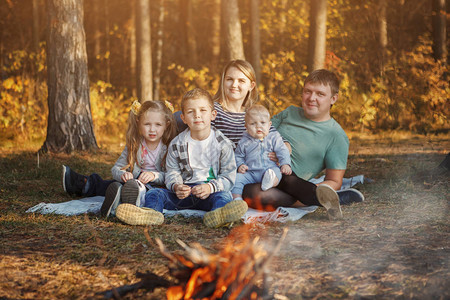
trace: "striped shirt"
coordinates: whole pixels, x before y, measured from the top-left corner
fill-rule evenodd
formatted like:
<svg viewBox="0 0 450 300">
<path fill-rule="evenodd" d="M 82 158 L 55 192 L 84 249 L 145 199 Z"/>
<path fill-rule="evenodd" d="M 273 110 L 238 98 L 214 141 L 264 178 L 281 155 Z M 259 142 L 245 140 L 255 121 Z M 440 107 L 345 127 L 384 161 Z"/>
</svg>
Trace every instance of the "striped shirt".
<svg viewBox="0 0 450 300">
<path fill-rule="evenodd" d="M 233 145 L 233 149 L 236 149 L 238 142 L 242 138 L 243 134 L 246 130 L 245 125 L 245 112 L 230 112 L 225 110 L 220 103 L 214 101 L 214 107 L 217 112 L 217 116 L 211 123 L 214 127 L 222 132 L 226 137 L 232 141 Z M 277 131 L 272 125 L 270 128 L 270 132 Z M 286 141 L 283 137 L 283 141 L 286 142 Z"/>
<path fill-rule="evenodd" d="M 242 137 L 245 130 L 245 112 L 230 112 L 225 110 L 220 103 L 214 101 L 214 107 L 217 112 L 216 118 L 212 121 L 212 125 L 217 129 L 221 131 L 225 136 L 233 142 L 233 149 L 235 149 L 239 141 Z"/>
</svg>

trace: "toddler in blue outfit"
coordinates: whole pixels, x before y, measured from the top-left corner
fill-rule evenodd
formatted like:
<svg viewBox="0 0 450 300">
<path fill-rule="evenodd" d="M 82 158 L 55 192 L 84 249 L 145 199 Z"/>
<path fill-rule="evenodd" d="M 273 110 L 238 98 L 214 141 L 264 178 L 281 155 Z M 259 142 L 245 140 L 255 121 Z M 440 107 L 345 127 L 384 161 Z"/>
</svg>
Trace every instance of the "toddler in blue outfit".
<svg viewBox="0 0 450 300">
<path fill-rule="evenodd" d="M 246 129 L 241 140 L 238 143 L 235 153 L 236 164 L 238 168 L 237 173 L 236 181 L 232 191 L 233 199 L 238 200 L 242 200 L 242 192 L 245 185 L 248 184 L 261 182 L 261 189 L 264 191 L 277 186 L 281 179 L 282 174 L 289 175 L 292 173 L 290 157 L 290 153 L 281 136 L 276 130 L 270 131 L 271 124 L 269 111 L 263 105 L 254 105 L 247 109 L 245 116 L 245 125 Z M 275 152 L 278 159 L 279 167 L 276 162 L 269 159 L 268 153 Z"/>
</svg>

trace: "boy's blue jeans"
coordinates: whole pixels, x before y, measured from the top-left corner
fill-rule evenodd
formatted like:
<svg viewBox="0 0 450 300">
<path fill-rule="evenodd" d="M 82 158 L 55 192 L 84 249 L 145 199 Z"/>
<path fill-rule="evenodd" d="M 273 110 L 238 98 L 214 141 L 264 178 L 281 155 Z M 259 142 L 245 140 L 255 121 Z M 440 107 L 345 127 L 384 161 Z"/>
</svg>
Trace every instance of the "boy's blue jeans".
<svg viewBox="0 0 450 300">
<path fill-rule="evenodd" d="M 193 209 L 207 211 L 211 211 L 224 206 L 228 203 L 232 201 L 232 196 L 230 192 L 220 192 L 212 193 L 205 199 L 201 199 L 195 196 L 191 195 L 183 199 L 179 199 L 176 195 L 176 193 L 163 188 L 155 188 L 147 191 L 145 197 L 145 207 L 151 208 L 162 213 L 163 209 L 170 210 Z"/>
</svg>

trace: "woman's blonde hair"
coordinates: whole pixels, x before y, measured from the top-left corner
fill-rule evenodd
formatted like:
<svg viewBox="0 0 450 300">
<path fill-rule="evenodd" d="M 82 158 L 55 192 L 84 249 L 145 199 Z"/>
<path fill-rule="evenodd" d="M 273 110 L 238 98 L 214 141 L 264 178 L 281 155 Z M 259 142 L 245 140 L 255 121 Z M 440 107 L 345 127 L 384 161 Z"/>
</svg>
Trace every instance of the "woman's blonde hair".
<svg viewBox="0 0 450 300">
<path fill-rule="evenodd" d="M 221 77 L 220 84 L 218 90 L 214 96 L 212 100 L 222 103 L 225 98 L 226 98 L 224 90 L 224 86 L 225 76 L 228 70 L 232 67 L 234 67 L 241 71 L 251 82 L 256 82 L 256 77 L 255 72 L 251 64 L 244 60 L 231 60 L 224 68 Z M 244 101 L 243 106 L 245 108 L 247 108 L 258 102 L 259 98 L 258 90 L 256 85 L 247 95 Z"/>
<path fill-rule="evenodd" d="M 139 119 L 148 111 L 153 111 L 162 113 L 167 124 L 166 128 L 161 139 L 164 145 L 168 146 L 171 141 L 177 134 L 177 129 L 176 122 L 170 109 L 161 101 L 146 101 L 141 104 L 137 103 L 133 105 L 129 114 L 127 134 L 126 133 L 127 158 L 128 165 L 121 169 L 128 169 L 129 167 L 131 173 L 136 162 L 138 165 L 137 153 L 142 141 L 142 136 L 139 130 Z"/>
</svg>

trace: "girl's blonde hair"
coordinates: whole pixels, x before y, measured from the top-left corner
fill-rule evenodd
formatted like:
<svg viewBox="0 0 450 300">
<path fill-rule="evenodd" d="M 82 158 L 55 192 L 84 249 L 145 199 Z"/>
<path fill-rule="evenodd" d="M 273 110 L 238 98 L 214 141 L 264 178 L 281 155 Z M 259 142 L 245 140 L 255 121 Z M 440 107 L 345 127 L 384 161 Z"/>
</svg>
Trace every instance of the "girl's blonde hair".
<svg viewBox="0 0 450 300">
<path fill-rule="evenodd" d="M 161 101 L 146 101 L 139 105 L 140 104 L 134 105 L 129 113 L 127 135 L 126 133 L 127 158 L 128 165 L 122 168 L 127 169 L 129 168 L 132 173 L 135 163 L 139 164 L 137 157 L 137 153 L 142 141 L 142 136 L 139 131 L 139 119 L 148 111 L 152 111 L 162 113 L 167 124 L 166 128 L 161 139 L 163 144 L 168 146 L 171 141 L 177 134 L 177 129 L 176 122 L 170 109 Z M 163 164 L 165 159 L 164 155 Z"/>
<path fill-rule="evenodd" d="M 226 98 L 224 90 L 224 86 L 225 76 L 228 70 L 232 67 L 234 67 L 241 71 L 251 82 L 256 82 L 256 77 L 255 72 L 251 64 L 244 60 L 231 60 L 224 68 L 221 77 L 220 84 L 218 90 L 212 99 L 222 104 L 224 99 Z M 257 86 L 256 86 L 247 94 L 242 107 L 247 108 L 258 102 L 259 96 Z"/>
</svg>

